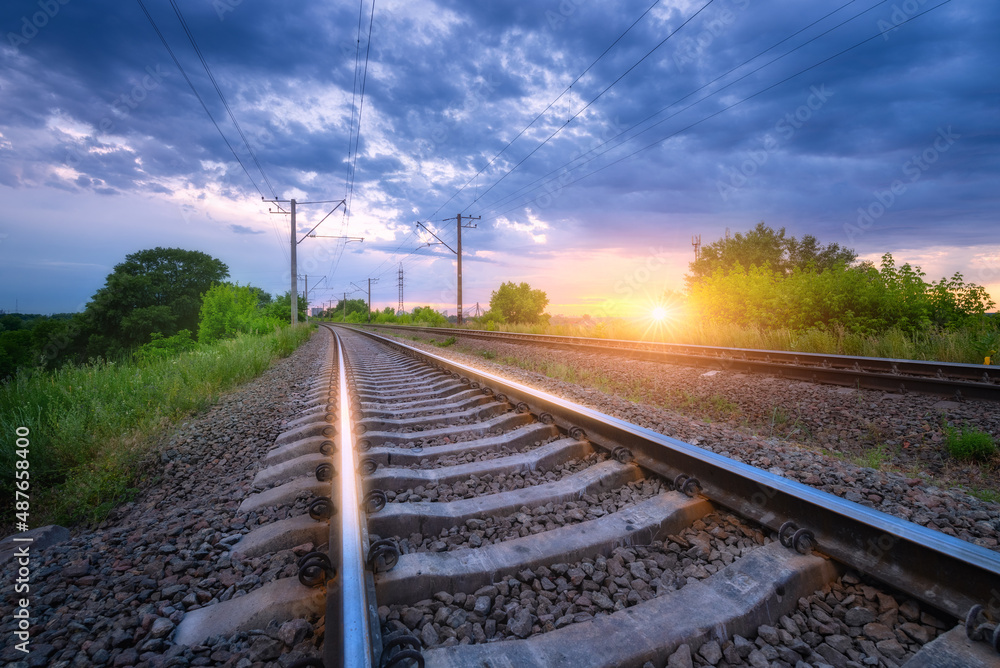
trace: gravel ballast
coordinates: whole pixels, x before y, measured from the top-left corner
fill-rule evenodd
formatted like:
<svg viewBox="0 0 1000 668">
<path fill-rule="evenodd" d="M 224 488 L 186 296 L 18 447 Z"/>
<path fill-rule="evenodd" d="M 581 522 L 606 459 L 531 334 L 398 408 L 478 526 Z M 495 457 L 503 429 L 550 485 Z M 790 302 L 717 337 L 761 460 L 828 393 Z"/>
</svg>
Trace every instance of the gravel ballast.
<svg viewBox="0 0 1000 668">
<path fill-rule="evenodd" d="M 262 376 L 223 396 L 214 407 L 177 427 L 158 444 L 157 459 L 149 471 L 159 479 L 142 490 L 137 499 L 118 508 L 96 528 L 74 528 L 69 540 L 32 554 L 30 589 L 30 654 L 26 655 L 14 648 L 13 596 L 5 597 L 0 605 L 0 633 L 5 639 L 0 661 L 15 668 L 90 666 L 222 666 L 242 668 L 289 665 L 300 658 L 318 656 L 323 634 L 322 619 L 298 620 L 225 638 L 214 637 L 197 647 L 175 646 L 169 637 L 186 612 L 243 595 L 269 581 L 296 574 L 295 561 L 314 547 L 306 544 L 263 559 L 230 560 L 229 548 L 254 527 L 286 515 L 288 510 L 245 516 L 236 512 L 241 501 L 251 493 L 253 477 L 284 427 L 304 407 L 311 380 L 318 374 L 329 339 L 321 330 L 289 357 L 275 362 Z M 4 582 L 13 583 L 17 563 L 9 562 L 2 567 Z"/>
<path fill-rule="evenodd" d="M 776 378 L 694 368 L 562 350 L 555 351 L 487 340 L 459 339 L 456 345 L 443 348 L 406 336 L 396 336 L 401 342 L 488 372 L 495 373 L 658 432 L 887 513 L 1000 552 L 1000 503 L 982 500 L 961 489 L 986 489 L 1000 494 L 1000 466 L 993 464 L 966 464 L 950 459 L 943 445 L 942 417 L 954 424 L 967 424 L 995 435 L 1000 434 L 1000 412 L 993 403 L 980 401 L 948 402 L 922 395 L 899 395 L 790 381 Z M 517 359 L 521 365 L 538 368 L 555 363 L 575 370 L 579 377 L 596 378 L 609 392 L 560 380 L 510 364 L 501 364 L 492 360 Z M 874 457 L 879 469 L 858 465 L 851 460 Z"/>
</svg>

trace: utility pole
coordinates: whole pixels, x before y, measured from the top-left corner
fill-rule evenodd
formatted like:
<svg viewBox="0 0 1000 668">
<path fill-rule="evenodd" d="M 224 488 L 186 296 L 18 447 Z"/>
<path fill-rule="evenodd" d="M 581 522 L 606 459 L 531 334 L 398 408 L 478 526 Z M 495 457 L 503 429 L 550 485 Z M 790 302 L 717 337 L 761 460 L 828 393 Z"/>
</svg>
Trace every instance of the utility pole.
<svg viewBox="0 0 1000 668">
<path fill-rule="evenodd" d="M 347 294 L 348 293 L 344 292 L 343 311 L 343 322 L 346 322 L 347 310 Z"/>
<path fill-rule="evenodd" d="M 368 317 L 367 322 L 371 323 L 371 285 L 372 281 L 378 282 L 378 278 L 373 279 L 368 277 L 368 285 L 367 289 L 368 295 Z M 364 292 L 365 288 L 358 286 L 352 282 L 351 285 L 355 287 L 358 290 Z M 346 299 L 346 293 L 345 295 L 345 301 Z"/>
<path fill-rule="evenodd" d="M 398 289 L 399 293 L 398 298 L 398 303 L 397 314 L 403 311 L 404 307 L 403 284 L 404 286 L 404 274 L 402 264 L 400 262 L 398 272 Z"/>
<path fill-rule="evenodd" d="M 697 261 L 700 257 L 701 235 L 692 236 L 692 245 L 694 249 L 695 260 Z"/>
<path fill-rule="evenodd" d="M 462 213 L 456 215 L 457 227 L 457 325 L 461 326 L 463 323 L 462 302 L 463 304 L 462 293 L 462 235 L 461 231 L 463 227 L 462 222 Z M 476 217 L 466 216 L 467 220 L 478 220 L 482 217 Z M 469 228 L 476 228 L 475 224 L 465 226 Z"/>
<path fill-rule="evenodd" d="M 291 288 L 290 292 L 291 310 L 291 324 L 293 327 L 297 325 L 298 311 L 297 278 L 297 257 L 296 253 L 297 247 L 296 218 L 296 201 L 294 198 L 290 200 L 290 233 L 291 249 L 290 253 L 291 263 Z"/>
<path fill-rule="evenodd" d="M 291 304 L 291 325 L 296 325 L 298 321 L 297 266 L 297 245 L 307 237 L 297 240 L 296 215 L 296 209 L 297 203 L 296 199 L 284 200 L 265 200 L 262 196 L 262 200 L 278 204 L 286 202 L 290 204 L 290 211 L 285 211 L 279 206 L 277 211 L 268 211 L 272 213 L 290 214 L 290 240 L 291 248 L 290 252 L 291 278 L 290 300 Z M 301 204 L 322 204 L 336 202 L 336 206 L 305 236 L 311 236 L 315 229 L 340 206 L 346 204 L 346 200 L 333 200 L 327 201 L 302 202 Z"/>
<path fill-rule="evenodd" d="M 468 228 L 476 228 L 474 224 L 462 225 L 463 216 L 460 212 L 455 218 L 457 225 L 457 250 L 450 247 L 433 232 L 420 222 L 415 223 L 432 235 L 438 242 L 446 247 L 457 256 L 457 324 L 461 325 L 463 321 L 462 306 L 462 244 L 461 231 L 463 227 Z M 465 216 L 465 220 L 469 221 L 474 220 L 480 220 L 481 216 L 475 217 L 469 216 Z M 444 221 L 453 220 L 450 218 Z M 433 244 L 427 243 L 428 246 Z"/>
</svg>

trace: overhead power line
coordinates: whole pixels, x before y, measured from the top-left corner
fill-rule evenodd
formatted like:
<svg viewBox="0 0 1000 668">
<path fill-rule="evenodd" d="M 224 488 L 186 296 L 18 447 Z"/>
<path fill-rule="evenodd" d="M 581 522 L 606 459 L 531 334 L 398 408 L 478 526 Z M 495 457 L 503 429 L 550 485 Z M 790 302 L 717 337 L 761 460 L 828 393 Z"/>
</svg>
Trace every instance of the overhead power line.
<svg viewBox="0 0 1000 668">
<path fill-rule="evenodd" d="M 716 0 L 709 0 L 676 28 L 602 90 L 554 131 L 544 140 L 506 172 L 488 188 L 471 202 L 467 209 L 491 191 L 533 155 L 564 129 L 570 123 L 592 105 L 614 86 L 649 57 L 695 18 Z"/>
<path fill-rule="evenodd" d="M 264 195 L 229 141 L 212 115 L 203 99 L 198 92 L 161 32 L 150 14 L 141 0 L 136 0 L 156 33 L 204 110 L 216 128 L 233 155 L 244 171 L 259 194 L 264 198 Z"/>
<path fill-rule="evenodd" d="M 136 0 L 140 7 L 158 37 L 212 123 L 259 195 L 264 199 L 264 194 L 256 182 L 215 119 L 201 96 L 165 38 L 155 21 L 141 0 Z M 288 257 L 283 245 L 278 243 L 286 258 Z"/>
<path fill-rule="evenodd" d="M 652 4 L 593 61 L 542 110 L 523 128 L 482 168 L 472 177 L 454 194 L 443 204 L 428 217 L 433 218 L 449 203 L 480 175 L 487 169 L 519 138 L 536 122 L 577 83 L 616 45 L 661 1 L 655 0 Z"/>
<path fill-rule="evenodd" d="M 884 36 L 881 31 L 863 40 L 774 83 L 716 111 L 694 122 L 598 168 L 563 185 L 567 187 L 632 157 L 640 153 L 728 111 L 764 93 L 849 52 L 871 41 Z M 895 24 L 894 28 L 900 27 L 951 2 L 953 0 L 944 0 L 938 4 Z M 493 220 L 509 212 L 520 208 L 534 201 L 533 199 L 499 213 L 490 220 Z"/>
<path fill-rule="evenodd" d="M 175 0 L 169 1 L 183 29 L 206 72 L 212 84 L 220 98 L 228 114 L 239 134 L 250 155 L 271 192 L 273 197 L 277 198 L 277 194 L 262 167 L 242 128 L 236 118 L 229 104 L 208 64 Z"/>
<path fill-rule="evenodd" d="M 354 102 L 354 93 L 352 93 L 352 114 L 351 131 L 349 135 L 349 143 L 347 189 L 345 212 L 342 218 L 341 235 L 345 234 L 350 221 L 355 183 L 357 161 L 360 144 L 360 137 L 368 68 L 370 57 L 370 49 L 372 40 L 375 0 L 373 0 L 370 15 L 369 29 L 364 66 L 360 84 L 360 98 L 357 108 L 357 132 L 353 134 Z M 358 68 L 360 49 L 360 31 L 364 5 L 364 0 L 360 1 L 359 18 L 356 54 L 355 80 L 354 91 L 358 92 Z M 339 245 L 330 276 L 335 275 L 347 243 Z M 350 144 L 352 133 L 354 146 L 352 151 Z"/>
<path fill-rule="evenodd" d="M 488 204 L 487 207 L 501 206 L 512 201 L 522 192 L 531 192 L 537 189 L 531 187 L 538 183 L 540 188 L 555 180 L 548 178 L 576 162 L 581 161 L 569 170 L 577 169 L 606 153 L 638 137 L 680 113 L 719 93 L 835 30 L 889 1 L 883 0 L 817 35 L 790 50 L 717 89 L 654 124 L 611 147 L 604 151 L 599 150 L 695 94 L 705 89 L 791 39 L 859 0 L 850 0 L 844 4 L 735 66 L 708 82 L 684 95 L 580 155 L 555 168 L 544 175 L 522 186 L 508 195 L 499 198 Z"/>
</svg>

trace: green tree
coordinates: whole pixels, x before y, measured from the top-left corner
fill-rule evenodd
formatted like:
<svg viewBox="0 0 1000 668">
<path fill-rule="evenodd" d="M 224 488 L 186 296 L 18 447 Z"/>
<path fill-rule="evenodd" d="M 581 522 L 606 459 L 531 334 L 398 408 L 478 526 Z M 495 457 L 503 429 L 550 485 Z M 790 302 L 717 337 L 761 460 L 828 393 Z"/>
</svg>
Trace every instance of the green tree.
<svg viewBox="0 0 1000 668">
<path fill-rule="evenodd" d="M 261 333 L 272 329 L 282 322 L 276 317 L 267 315 L 271 308 L 270 303 L 261 309 L 260 289 L 226 282 L 215 285 L 205 293 L 201 307 L 198 340 L 203 344 L 226 338 L 230 338 L 239 333 Z"/>
<path fill-rule="evenodd" d="M 348 299 L 346 302 L 346 314 L 358 313 L 367 316 L 367 302 L 363 299 Z M 328 316 L 336 320 L 343 320 L 345 316 L 345 302 L 342 298 L 332 309 L 328 309 Z"/>
<path fill-rule="evenodd" d="M 718 268 L 727 273 L 738 264 L 745 268 L 769 266 L 773 270 L 783 274 L 790 274 L 795 268 L 802 269 L 812 266 L 821 271 L 831 269 L 839 265 L 850 265 L 858 258 L 854 251 L 834 243 L 822 247 L 814 236 L 806 235 L 800 240 L 788 235 L 783 227 L 776 231 L 761 221 L 757 226 L 747 232 L 725 237 L 701 248 L 698 258 L 689 265 L 690 274 L 686 278 L 688 285 L 714 274 Z"/>
<path fill-rule="evenodd" d="M 548 316 L 543 313 L 549 301 L 545 292 L 538 289 L 532 289 L 528 283 L 524 282 L 517 284 L 510 282 L 505 282 L 497 290 L 492 293 L 490 303 L 490 312 L 495 312 L 506 322 L 522 324 L 534 324 L 547 320 Z"/>
<path fill-rule="evenodd" d="M 444 315 L 428 306 L 422 307 L 415 307 L 410 316 L 413 325 L 437 327 L 445 327 L 449 324 L 447 319 Z"/>
<path fill-rule="evenodd" d="M 262 309 L 262 313 L 267 317 L 285 324 L 291 324 L 291 302 L 290 291 L 286 291 L 284 294 L 274 298 Z M 298 321 L 303 323 L 306 321 L 305 298 L 300 294 L 297 301 Z"/>
<path fill-rule="evenodd" d="M 202 295 L 214 284 L 229 276 L 228 267 L 221 261 L 199 251 L 157 247 L 128 255 L 107 277 L 105 285 L 94 294 L 85 311 L 90 329 L 89 356 L 100 356 L 135 347 L 149 340 L 153 331 L 169 336 L 183 329 L 194 331 L 198 326 Z"/>
</svg>

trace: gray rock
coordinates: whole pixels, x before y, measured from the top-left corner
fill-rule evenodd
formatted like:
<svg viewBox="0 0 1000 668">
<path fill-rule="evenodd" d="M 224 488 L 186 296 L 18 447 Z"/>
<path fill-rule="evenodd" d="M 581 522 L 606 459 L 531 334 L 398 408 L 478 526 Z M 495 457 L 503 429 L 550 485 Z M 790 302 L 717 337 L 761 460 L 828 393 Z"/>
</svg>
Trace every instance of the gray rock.
<svg viewBox="0 0 1000 668">
<path fill-rule="evenodd" d="M 473 612 L 485 616 L 489 614 L 491 607 L 491 597 L 483 595 L 476 597 L 474 605 Z"/>
<path fill-rule="evenodd" d="M 885 655 L 894 659 L 900 659 L 905 655 L 906 651 L 904 647 L 899 642 L 893 638 L 893 639 L 880 640 L 876 644 L 878 651 Z"/>
<path fill-rule="evenodd" d="M 401 621 L 410 629 L 416 629 L 422 620 L 424 615 L 423 611 L 417 608 L 411 607 L 407 607 L 403 612 L 401 616 Z"/>
<path fill-rule="evenodd" d="M 282 642 L 276 639 L 265 636 L 259 636 L 251 644 L 246 656 L 253 664 L 259 661 L 270 661 L 278 658 L 281 654 L 283 646 Z"/>
<path fill-rule="evenodd" d="M 446 623 L 451 629 L 457 629 L 464 624 L 465 624 L 468 618 L 468 613 L 463 609 L 457 609 L 448 616 Z"/>
<path fill-rule="evenodd" d="M 440 643 L 439 635 L 433 624 L 428 623 L 423 626 L 420 635 L 424 646 L 428 648 L 436 646 Z"/>
<path fill-rule="evenodd" d="M 775 627 L 768 625 L 761 625 L 758 629 L 758 636 L 770 645 L 777 645 L 781 643 L 780 638 Z"/>
<path fill-rule="evenodd" d="M 682 644 L 671 654 L 665 668 L 693 668 L 693 661 L 690 646 L 686 644 Z"/>
<path fill-rule="evenodd" d="M 739 634 L 733 636 L 733 642 L 735 650 L 741 658 L 746 659 L 755 648 L 754 644 Z"/>
<path fill-rule="evenodd" d="M 175 625 L 169 618 L 159 617 L 153 621 L 150 631 L 151 638 L 163 638 L 170 634 L 174 630 Z"/>
<path fill-rule="evenodd" d="M 713 666 L 717 665 L 722 658 L 722 652 L 719 643 L 715 640 L 710 640 L 702 645 L 699 649 L 698 654 L 708 663 Z"/>
<path fill-rule="evenodd" d="M 845 613 L 844 620 L 848 626 L 860 627 L 875 621 L 876 617 L 875 613 L 868 609 L 863 607 L 855 607 L 850 609 Z"/>
<path fill-rule="evenodd" d="M 304 619 L 293 619 L 282 624 L 278 632 L 278 637 L 287 647 L 293 647 L 303 641 L 312 631 L 312 625 Z"/>
<path fill-rule="evenodd" d="M 508 620 L 507 627 L 507 631 L 513 635 L 523 639 L 530 635 L 533 623 L 533 618 L 530 612 L 526 608 L 522 608 L 515 616 Z"/>
</svg>

